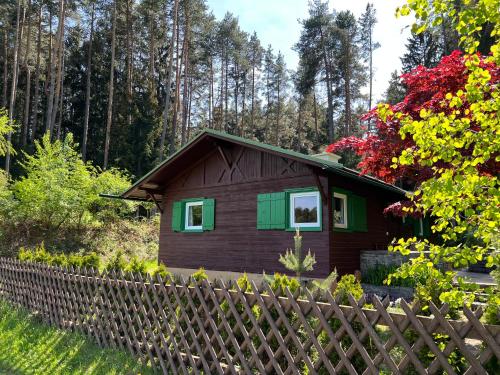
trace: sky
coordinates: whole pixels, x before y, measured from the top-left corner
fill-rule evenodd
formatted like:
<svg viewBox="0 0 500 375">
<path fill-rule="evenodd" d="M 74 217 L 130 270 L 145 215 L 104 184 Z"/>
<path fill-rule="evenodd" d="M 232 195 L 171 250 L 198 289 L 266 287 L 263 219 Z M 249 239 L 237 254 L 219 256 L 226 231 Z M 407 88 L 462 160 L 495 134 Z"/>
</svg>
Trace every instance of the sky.
<svg viewBox="0 0 500 375">
<path fill-rule="evenodd" d="M 241 29 L 249 33 L 256 32 L 263 46 L 271 45 L 275 52 L 281 51 L 285 57 L 286 62 L 289 69 L 296 69 L 298 62 L 298 56 L 292 49 L 294 44 L 298 41 L 300 36 L 301 26 L 298 20 L 308 18 L 308 0 L 207 0 L 208 6 L 218 20 L 222 19 L 226 12 L 230 12 L 238 17 Z M 381 99 L 387 87 L 392 72 L 400 68 L 400 58 L 404 53 L 406 41 L 410 33 L 409 26 L 413 20 L 408 17 L 397 19 L 394 15 L 397 6 L 404 4 L 406 0 L 370 0 L 377 12 L 378 21 L 374 31 L 374 40 L 380 43 L 381 47 L 375 51 L 373 56 L 374 68 L 374 100 Z M 366 8 L 367 0 L 350 0 L 334 1 L 330 0 L 330 10 L 335 6 L 336 11 L 349 10 L 358 18 Z"/>
</svg>

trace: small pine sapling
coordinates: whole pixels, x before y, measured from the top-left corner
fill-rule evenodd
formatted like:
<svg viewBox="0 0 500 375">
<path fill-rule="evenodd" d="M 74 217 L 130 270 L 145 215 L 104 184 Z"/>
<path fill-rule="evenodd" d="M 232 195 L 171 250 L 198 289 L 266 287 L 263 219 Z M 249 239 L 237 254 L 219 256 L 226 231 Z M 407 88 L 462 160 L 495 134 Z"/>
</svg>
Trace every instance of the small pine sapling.
<svg viewBox="0 0 500 375">
<path fill-rule="evenodd" d="M 297 228 L 296 233 L 294 237 L 294 243 L 295 247 L 294 251 L 287 249 L 285 254 L 280 254 L 279 261 L 285 268 L 291 271 L 295 272 L 297 278 L 302 286 L 302 273 L 313 270 L 313 266 L 316 264 L 315 255 L 309 250 L 306 256 L 302 259 L 302 237 L 299 228 Z"/>
</svg>

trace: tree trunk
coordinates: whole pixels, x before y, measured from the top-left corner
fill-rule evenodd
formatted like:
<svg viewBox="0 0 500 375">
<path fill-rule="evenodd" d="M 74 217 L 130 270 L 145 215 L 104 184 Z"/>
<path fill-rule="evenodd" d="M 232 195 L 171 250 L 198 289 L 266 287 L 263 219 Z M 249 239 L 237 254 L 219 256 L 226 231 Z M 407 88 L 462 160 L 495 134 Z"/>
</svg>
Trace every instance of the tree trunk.
<svg viewBox="0 0 500 375">
<path fill-rule="evenodd" d="M 167 77 L 166 85 L 165 102 L 163 117 L 163 123 L 161 136 L 160 140 L 159 155 L 159 160 L 162 161 L 164 157 L 164 152 L 166 135 L 168 128 L 168 120 L 170 108 L 172 77 L 173 79 L 173 57 L 174 47 L 177 37 L 176 35 L 177 31 L 178 9 L 178 0 L 174 0 L 173 18 L 174 16 L 173 24 L 169 55 L 169 59 Z"/>
<path fill-rule="evenodd" d="M 211 56 L 210 59 L 210 76 L 209 89 L 208 116 L 208 120 L 209 128 L 213 128 L 213 106 L 214 86 L 214 77 L 213 64 L 213 60 Z"/>
<path fill-rule="evenodd" d="M 334 127 L 333 122 L 333 97 L 331 77 L 331 67 L 329 62 L 327 50 L 326 49 L 324 37 L 322 28 L 320 26 L 320 34 L 321 42 L 323 46 L 323 57 L 325 68 L 325 75 L 327 90 L 327 116 L 328 138 L 329 142 L 333 143 L 335 135 Z"/>
<path fill-rule="evenodd" d="M 87 145 L 88 137 L 89 121 L 90 107 L 91 85 L 92 54 L 92 50 L 94 27 L 95 4 L 93 1 L 91 11 L 91 17 L 90 32 L 88 44 L 87 68 L 86 77 L 86 88 L 85 109 L 82 144 L 82 157 L 83 161 L 86 161 Z"/>
<path fill-rule="evenodd" d="M 63 74 L 61 75 L 60 88 L 60 92 L 58 105 L 59 111 L 59 117 L 58 122 L 56 128 L 56 139 L 61 139 L 61 131 L 63 116 L 64 115 L 63 111 L 64 89 L 64 77 L 65 59 L 63 58 L 62 64 L 62 68 Z"/>
<path fill-rule="evenodd" d="M 149 90 L 150 102 L 152 106 L 156 106 L 156 92 L 154 76 L 155 76 L 155 52 L 156 46 L 155 48 L 154 29 L 155 25 L 154 20 L 154 14 L 150 9 L 149 14 L 149 18 L 150 16 L 149 23 L 149 77 L 148 81 L 149 85 Z"/>
<path fill-rule="evenodd" d="M 255 63 L 253 63 L 252 68 L 252 81 L 251 94 L 252 98 L 251 103 L 251 130 L 252 136 L 254 135 L 255 131 L 254 123 L 255 113 Z"/>
<path fill-rule="evenodd" d="M 242 105 L 241 124 L 240 136 L 244 136 L 245 134 L 245 124 L 246 100 L 246 80 L 247 82 L 246 70 L 243 75 L 243 80 Z"/>
<path fill-rule="evenodd" d="M 3 81 L 2 102 L 2 107 L 6 109 L 8 102 L 8 56 L 8 29 L 9 28 L 5 27 L 4 32 L 4 41 L 3 39 L 4 44 L 3 59 L 4 57 L 3 64 Z"/>
<path fill-rule="evenodd" d="M 372 106 L 373 86 L 373 50 L 372 31 L 372 27 L 370 27 L 369 38 L 369 101 L 368 110 L 371 110 Z M 371 133 L 371 119 L 372 118 L 368 119 L 368 132 Z"/>
<path fill-rule="evenodd" d="M 24 149 L 27 143 L 27 135 L 29 132 L 30 106 L 31 94 L 31 68 L 29 64 L 29 53 L 31 49 L 31 31 L 32 27 L 31 18 L 31 12 L 32 8 L 31 1 L 28 1 L 28 29 L 27 34 L 26 49 L 24 57 L 24 65 L 26 73 L 26 82 L 25 103 L 23 123 L 22 130 L 21 145 Z"/>
<path fill-rule="evenodd" d="M 114 87 L 115 54 L 116 36 L 116 4 L 117 0 L 114 0 L 113 4 L 112 15 L 111 47 L 111 62 L 110 71 L 108 99 L 107 114 L 106 129 L 104 151 L 104 156 L 103 169 L 106 170 L 108 165 L 110 143 L 112 120 L 113 101 Z"/>
<path fill-rule="evenodd" d="M 52 8 L 48 6 L 49 16 L 49 34 L 48 51 L 48 55 L 46 61 L 46 76 L 44 84 L 44 88 L 43 91 L 46 97 L 47 103 L 46 107 L 48 106 L 48 97 L 50 90 L 50 84 L 52 80 L 52 76 L 53 76 L 52 72 L 55 68 L 52 60 L 53 52 L 53 33 L 52 35 L 53 23 Z M 48 111 L 45 107 L 46 112 Z"/>
<path fill-rule="evenodd" d="M 49 93 L 47 98 L 46 121 L 45 132 L 52 133 L 52 116 L 54 104 L 55 86 L 56 65 L 56 61 L 54 61 L 54 57 L 58 52 L 59 42 L 60 37 L 58 34 L 58 39 L 54 45 L 52 41 L 52 15 L 50 15 L 50 41 L 49 62 L 48 68 L 50 76 L 50 82 Z M 60 0 L 60 4 L 59 23 L 57 32 L 59 35 L 61 23 L 63 10 L 64 6 L 64 0 Z"/>
<path fill-rule="evenodd" d="M 228 129 L 228 80 L 229 60 L 228 52 L 226 48 L 225 65 L 225 75 L 224 96 L 224 122 L 223 120 L 224 129 L 227 133 Z"/>
<path fill-rule="evenodd" d="M 194 79 L 190 78 L 189 85 L 190 88 L 189 89 L 188 112 L 187 123 L 187 139 L 189 140 L 191 136 L 191 114 L 192 98 L 193 92 L 192 88 L 193 80 Z"/>
<path fill-rule="evenodd" d="M 126 25 L 127 29 L 126 36 L 126 43 L 127 53 L 126 57 L 127 75 L 126 89 L 127 103 L 127 124 L 130 129 L 132 122 L 132 109 L 133 105 L 132 94 L 133 96 L 132 89 L 133 61 L 133 35 L 132 37 L 133 25 L 131 11 L 131 4 L 133 8 L 133 2 L 130 0 L 126 0 Z"/>
<path fill-rule="evenodd" d="M 180 77 L 182 69 L 182 56 L 180 56 L 179 41 L 179 24 L 177 24 L 177 30 L 176 53 L 176 79 L 175 88 L 174 103 L 172 121 L 172 130 L 170 142 L 169 153 L 172 154 L 175 152 L 176 146 L 176 138 L 177 128 L 178 114 L 180 99 Z"/>
<path fill-rule="evenodd" d="M 344 82 L 345 108 L 345 136 L 349 136 L 351 132 L 352 122 L 351 99 L 351 42 L 347 35 L 345 37 L 346 51 L 345 58 L 345 73 Z"/>
<path fill-rule="evenodd" d="M 235 80 L 235 89 L 234 93 L 235 111 L 235 127 L 236 132 L 239 132 L 239 127 L 238 106 L 239 86 L 239 67 L 236 61 L 234 62 Z"/>
<path fill-rule="evenodd" d="M 57 70 L 56 85 L 54 101 L 52 113 L 52 117 L 50 127 L 50 132 L 52 135 L 56 122 L 56 118 L 62 93 L 63 70 L 64 60 L 64 52 L 65 48 L 64 43 L 64 36 L 65 14 L 65 0 L 61 0 L 61 4 L 59 20 L 59 31 L 58 44 L 59 42 L 57 61 Z"/>
<path fill-rule="evenodd" d="M 223 49 L 221 55 L 221 67 L 220 88 L 220 106 L 219 104 L 220 112 L 220 123 L 216 124 L 218 125 L 218 131 L 222 130 L 222 127 L 225 122 L 224 105 L 224 64 L 225 48 L 223 43 Z"/>
<path fill-rule="evenodd" d="M 280 141 L 279 136 L 281 109 L 280 96 L 280 85 L 281 83 L 278 75 L 277 82 L 277 109 L 276 120 L 275 139 L 275 143 L 278 147 L 280 145 Z"/>
<path fill-rule="evenodd" d="M 17 4 L 16 15 L 16 33 L 14 50 L 13 61 L 13 70 L 11 88 L 11 92 L 9 106 L 9 124 L 13 126 L 14 117 L 14 113 L 15 101 L 17 92 L 18 72 L 18 66 L 19 68 L 18 59 L 20 47 L 20 44 L 22 40 L 22 28 L 20 28 L 21 19 L 21 0 L 18 0 Z M 5 171 L 8 175 L 10 171 L 10 164 L 11 160 L 10 148 L 7 148 L 5 159 Z M 9 132 L 7 136 L 7 141 L 10 143 L 12 139 L 12 132 Z M 25 9 L 23 9 L 23 23 L 24 21 L 25 13 Z"/>
<path fill-rule="evenodd" d="M 39 10 L 38 36 L 37 37 L 37 53 L 35 73 L 35 88 L 33 106 L 33 116 L 32 131 L 30 135 L 30 141 L 33 141 L 36 137 L 37 128 L 38 124 L 38 118 L 39 96 L 40 72 L 41 49 L 42 33 L 42 5 L 40 5 Z"/>
<path fill-rule="evenodd" d="M 315 89 L 314 85 L 313 88 L 313 105 L 314 117 L 315 129 L 316 143 L 319 144 L 319 133 L 318 120 L 317 103 Z"/>
<path fill-rule="evenodd" d="M 183 104 L 183 116 L 181 138 L 181 145 L 185 145 L 186 141 L 187 126 L 189 106 L 189 73 L 190 69 L 189 58 L 190 28 L 190 21 L 188 4 L 186 1 L 185 8 L 185 15 L 186 21 L 185 26 L 184 49 L 184 71 Z"/>
</svg>

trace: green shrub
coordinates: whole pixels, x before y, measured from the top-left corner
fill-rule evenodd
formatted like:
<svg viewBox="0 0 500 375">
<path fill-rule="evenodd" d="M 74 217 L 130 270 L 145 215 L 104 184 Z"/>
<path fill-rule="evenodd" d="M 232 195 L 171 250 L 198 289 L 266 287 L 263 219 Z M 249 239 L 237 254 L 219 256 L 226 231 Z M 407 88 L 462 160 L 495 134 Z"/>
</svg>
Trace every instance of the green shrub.
<svg viewBox="0 0 500 375">
<path fill-rule="evenodd" d="M 132 257 L 129 263 L 126 267 L 125 269 L 127 272 L 131 272 L 135 274 L 140 274 L 143 276 L 147 275 L 147 266 L 146 262 L 140 259 L 136 256 L 135 256 L 133 257 Z"/>
<path fill-rule="evenodd" d="M 362 282 L 365 283 L 375 285 L 384 285 L 388 284 L 387 282 L 388 276 L 394 273 L 398 270 L 399 266 L 395 265 L 376 264 L 375 266 L 370 268 L 362 274 Z M 390 279 L 390 286 L 410 287 L 414 287 L 418 280 L 422 279 L 422 277 L 418 278 L 419 279 L 409 278 L 405 279 L 392 276 Z"/>
<path fill-rule="evenodd" d="M 252 292 L 252 289 L 250 281 L 246 272 L 242 275 L 242 276 L 238 278 L 236 282 L 238 286 L 241 290 L 243 292 Z"/>
<path fill-rule="evenodd" d="M 32 261 L 39 263 L 49 264 L 51 263 L 51 259 L 52 257 L 50 253 L 46 251 L 43 241 L 41 244 L 36 247 L 32 250 L 33 254 L 32 257 Z"/>
<path fill-rule="evenodd" d="M 63 267 L 68 265 L 68 257 L 64 254 L 59 254 L 52 256 L 51 263 L 51 265 Z"/>
<path fill-rule="evenodd" d="M 340 297 L 340 304 L 349 304 L 348 294 L 350 294 L 357 300 L 363 296 L 364 292 L 360 283 L 353 274 L 346 274 L 341 277 L 333 294 L 335 298 L 336 297 Z"/>
<path fill-rule="evenodd" d="M 275 273 L 273 278 L 268 281 L 271 288 L 274 292 L 278 292 L 285 295 L 285 290 L 287 287 L 294 294 L 300 287 L 300 282 L 296 279 L 292 277 L 288 277 L 286 274 Z"/>
<path fill-rule="evenodd" d="M 109 272 L 111 271 L 120 272 L 118 271 L 123 271 L 126 269 L 127 265 L 122 251 L 118 250 L 115 254 L 108 262 L 105 267 L 105 271 Z"/>
<path fill-rule="evenodd" d="M 81 255 L 79 254 L 70 254 L 67 258 L 67 260 L 68 266 L 76 268 L 81 268 L 83 264 L 83 260 Z"/>
<path fill-rule="evenodd" d="M 81 263 L 82 267 L 91 268 L 93 268 L 97 270 L 99 269 L 101 264 L 101 259 L 96 253 L 92 252 L 82 256 L 80 257 L 82 258 Z"/>
<path fill-rule="evenodd" d="M 206 273 L 205 269 L 202 267 L 201 266 L 198 270 L 191 275 L 191 278 L 197 282 L 198 283 L 204 280 L 208 280 L 208 276 Z"/>
<path fill-rule="evenodd" d="M 152 273 L 152 277 L 155 279 L 159 276 L 164 280 L 171 279 L 173 276 L 173 274 L 169 271 L 164 263 L 160 263 L 154 270 Z"/>
<path fill-rule="evenodd" d="M 26 249 L 23 247 L 21 247 L 18 254 L 18 259 L 22 261 L 34 261 L 34 254 L 32 250 Z"/>
<path fill-rule="evenodd" d="M 487 323 L 491 324 L 500 325 L 500 294 L 498 289 L 492 287 L 487 291 L 488 297 L 485 313 L 485 319 Z"/>
</svg>

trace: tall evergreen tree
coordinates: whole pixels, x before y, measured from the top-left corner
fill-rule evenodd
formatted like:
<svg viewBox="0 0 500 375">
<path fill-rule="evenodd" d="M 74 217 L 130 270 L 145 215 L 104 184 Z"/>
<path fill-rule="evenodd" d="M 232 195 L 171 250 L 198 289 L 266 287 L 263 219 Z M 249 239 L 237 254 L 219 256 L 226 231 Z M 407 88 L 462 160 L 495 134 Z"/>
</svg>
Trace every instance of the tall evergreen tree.
<svg viewBox="0 0 500 375">
<path fill-rule="evenodd" d="M 406 45 L 406 51 L 401 60 L 403 73 L 408 73 L 416 67 L 420 65 L 430 68 L 435 67 L 442 57 L 444 52 L 443 47 L 439 40 L 439 37 L 431 29 L 430 31 L 426 31 L 419 34 L 412 34 L 409 38 Z"/>
<path fill-rule="evenodd" d="M 365 63 L 368 63 L 369 73 L 369 86 L 368 105 L 368 109 L 372 109 L 373 87 L 373 53 L 376 49 L 380 48 L 380 44 L 373 39 L 373 34 L 375 26 L 377 22 L 376 11 L 372 3 L 368 3 L 365 11 L 361 16 L 359 20 L 359 43 L 362 56 Z"/>
</svg>

